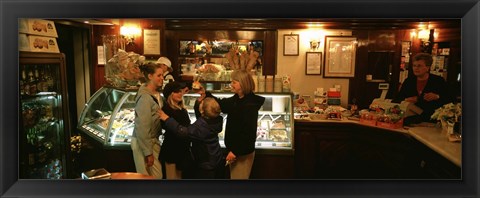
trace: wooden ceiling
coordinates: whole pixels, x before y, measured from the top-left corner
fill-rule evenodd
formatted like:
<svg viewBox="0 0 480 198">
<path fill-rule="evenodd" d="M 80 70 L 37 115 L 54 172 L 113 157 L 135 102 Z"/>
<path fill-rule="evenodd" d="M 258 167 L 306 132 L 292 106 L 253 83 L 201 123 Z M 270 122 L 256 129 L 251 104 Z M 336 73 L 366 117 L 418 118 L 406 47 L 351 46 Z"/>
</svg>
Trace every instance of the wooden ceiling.
<svg viewBox="0 0 480 198">
<path fill-rule="evenodd" d="M 239 29 L 237 30 L 264 30 L 287 29 L 303 29 L 316 27 L 326 29 L 417 29 L 421 25 L 428 24 L 430 29 L 439 28 L 461 28 L 461 19 L 337 19 L 339 18 L 331 19 L 304 19 L 297 18 L 293 19 L 166 19 L 166 30 L 187 30 L 191 29 L 200 30 Z"/>
</svg>

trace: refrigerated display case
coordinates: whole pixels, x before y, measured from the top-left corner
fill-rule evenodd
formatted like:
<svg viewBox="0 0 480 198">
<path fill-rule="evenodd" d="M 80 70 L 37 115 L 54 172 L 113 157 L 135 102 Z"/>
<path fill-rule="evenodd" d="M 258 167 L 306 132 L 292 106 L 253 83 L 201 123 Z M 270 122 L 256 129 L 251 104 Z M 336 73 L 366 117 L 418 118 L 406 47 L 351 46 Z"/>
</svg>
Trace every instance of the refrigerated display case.
<svg viewBox="0 0 480 198">
<path fill-rule="evenodd" d="M 86 104 L 80 118 L 78 128 L 105 146 L 110 147 L 130 147 L 131 137 L 134 125 L 134 119 L 135 97 L 137 90 L 128 90 L 105 86 L 96 92 Z M 259 113 L 258 122 L 256 148 L 264 150 L 288 150 L 293 152 L 294 121 L 293 116 L 292 99 L 293 95 L 290 93 L 256 93 L 266 98 L 265 102 Z M 184 94 L 184 100 L 191 119 L 192 123 L 196 120 L 193 108 L 195 101 L 200 95 L 193 93 Z M 212 92 L 213 95 L 220 98 L 230 97 L 234 93 L 216 92 Z M 219 136 L 221 146 L 224 147 L 224 130 Z M 228 115 L 221 114 L 225 120 Z"/>
<path fill-rule="evenodd" d="M 20 52 L 19 57 L 19 91 L 20 95 L 19 110 L 19 138 L 20 146 L 19 161 L 20 166 L 19 175 L 21 179 L 60 179 L 67 178 L 67 162 L 69 157 L 67 152 L 70 147 L 69 141 L 70 137 L 70 130 L 68 102 L 66 80 L 66 71 L 64 54 L 58 53 L 42 53 Z"/>
<path fill-rule="evenodd" d="M 94 139 L 99 142 L 104 146 L 109 147 L 130 147 L 131 137 L 133 132 L 135 115 L 134 111 L 135 105 L 135 97 L 138 89 L 123 89 L 106 86 L 104 86 L 96 92 L 94 94 L 88 101 L 83 110 L 78 123 L 78 129 L 87 134 Z"/>
<path fill-rule="evenodd" d="M 293 99 L 292 100 L 293 95 L 290 93 L 258 93 L 256 94 L 265 97 L 265 101 L 259 112 L 257 131 L 256 149 L 261 150 L 277 151 L 281 150 L 286 151 L 293 151 L 294 124 L 292 103 Z M 199 94 L 190 93 L 184 95 L 184 101 L 192 122 L 196 120 L 193 108 L 195 101 L 199 96 Z M 229 92 L 211 92 L 216 97 L 221 98 L 225 98 L 233 96 L 233 93 Z M 219 135 L 219 140 L 222 147 L 225 147 L 224 138 L 225 131 L 222 131 Z M 224 118 L 224 125 L 223 130 L 225 130 L 226 119 L 228 115 L 221 113 Z"/>
</svg>

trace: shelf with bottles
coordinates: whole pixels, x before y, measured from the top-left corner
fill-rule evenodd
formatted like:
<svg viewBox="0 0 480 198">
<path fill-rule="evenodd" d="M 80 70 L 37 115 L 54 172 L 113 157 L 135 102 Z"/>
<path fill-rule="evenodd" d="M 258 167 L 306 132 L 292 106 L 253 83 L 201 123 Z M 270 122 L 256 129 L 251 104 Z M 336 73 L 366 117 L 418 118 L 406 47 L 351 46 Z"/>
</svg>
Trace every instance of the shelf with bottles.
<svg viewBox="0 0 480 198">
<path fill-rule="evenodd" d="M 55 145 L 59 143 L 57 134 L 60 129 L 60 123 L 57 121 L 50 121 L 48 122 L 40 123 L 32 127 L 25 129 L 27 143 L 26 141 L 27 162 L 29 167 L 29 178 L 45 178 L 48 176 L 52 178 L 56 178 L 60 179 L 62 176 L 61 166 L 57 164 L 55 169 L 59 169 L 52 172 L 51 161 L 60 161 L 54 158 L 61 152 L 57 148 L 62 145 Z M 51 173 L 54 175 L 47 175 Z"/>
<path fill-rule="evenodd" d="M 49 96 L 48 97 L 34 98 L 23 101 L 22 106 L 22 113 L 23 127 L 28 129 L 45 123 L 57 122 L 56 108 L 58 105 L 57 97 Z"/>
<path fill-rule="evenodd" d="M 57 91 L 56 82 L 59 79 L 56 79 L 57 74 L 55 74 L 56 70 L 53 68 L 53 65 L 46 65 L 38 64 L 40 65 L 32 64 L 25 64 L 20 67 L 20 95 L 23 97 L 32 96 L 49 94 L 53 94 L 53 92 Z"/>
</svg>

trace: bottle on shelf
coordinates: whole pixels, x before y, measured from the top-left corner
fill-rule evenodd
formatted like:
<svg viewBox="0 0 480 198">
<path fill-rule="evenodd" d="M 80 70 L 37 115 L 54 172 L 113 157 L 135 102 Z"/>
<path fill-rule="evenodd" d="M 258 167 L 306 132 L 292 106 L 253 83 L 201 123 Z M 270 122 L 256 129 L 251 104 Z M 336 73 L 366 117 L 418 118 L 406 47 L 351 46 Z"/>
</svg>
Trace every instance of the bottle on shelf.
<svg viewBox="0 0 480 198">
<path fill-rule="evenodd" d="M 55 91 L 54 88 L 54 80 L 52 75 L 52 71 L 49 64 L 48 66 L 47 64 L 46 69 L 45 76 L 47 84 L 48 90 L 50 92 Z"/>
<path fill-rule="evenodd" d="M 23 64 L 21 72 L 20 85 L 20 95 L 23 96 L 28 94 L 26 93 L 30 91 L 26 91 L 25 88 L 26 87 L 29 89 L 29 86 L 27 87 L 27 84 L 28 86 L 27 75 L 25 64 L 24 66 Z"/>
<path fill-rule="evenodd" d="M 35 95 L 36 93 L 36 84 L 34 74 L 34 72 L 31 68 L 28 73 L 28 94 L 26 95 Z"/>
</svg>

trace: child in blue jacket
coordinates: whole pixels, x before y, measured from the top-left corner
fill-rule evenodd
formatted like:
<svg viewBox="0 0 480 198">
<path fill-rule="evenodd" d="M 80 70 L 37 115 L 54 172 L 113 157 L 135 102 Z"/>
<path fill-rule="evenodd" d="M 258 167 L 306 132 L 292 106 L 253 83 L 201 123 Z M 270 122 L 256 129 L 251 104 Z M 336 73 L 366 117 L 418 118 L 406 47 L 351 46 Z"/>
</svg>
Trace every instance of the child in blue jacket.
<svg viewBox="0 0 480 198">
<path fill-rule="evenodd" d="M 192 154 L 197 167 L 195 171 L 195 178 L 204 179 L 222 178 L 222 172 L 224 163 L 223 154 L 219 142 L 218 134 L 222 131 L 223 125 L 223 118 L 220 114 L 221 110 L 219 105 L 214 98 L 206 97 L 200 104 L 199 110 L 201 115 L 193 124 L 187 127 L 179 124 L 176 120 L 171 118 L 162 111 L 159 111 L 161 120 L 165 122 L 165 127 L 173 131 L 180 137 L 189 138 L 192 142 Z"/>
</svg>

